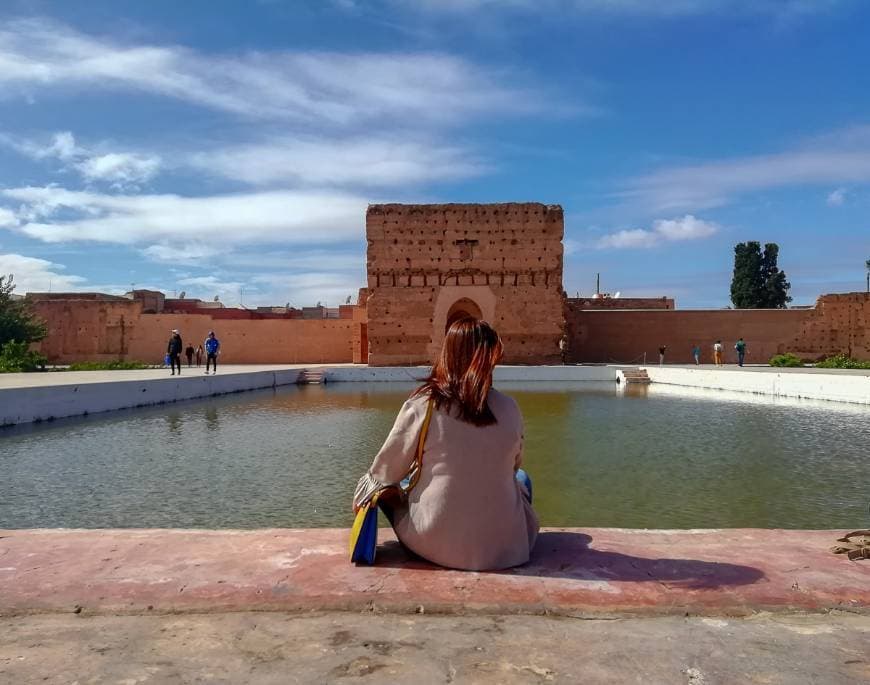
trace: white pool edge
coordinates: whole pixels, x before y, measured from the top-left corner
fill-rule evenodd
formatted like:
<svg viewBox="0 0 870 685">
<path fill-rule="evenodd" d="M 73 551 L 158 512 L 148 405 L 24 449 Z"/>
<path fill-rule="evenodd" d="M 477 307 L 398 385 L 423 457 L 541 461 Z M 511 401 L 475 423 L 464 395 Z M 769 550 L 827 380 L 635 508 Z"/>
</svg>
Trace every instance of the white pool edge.
<svg viewBox="0 0 870 685">
<path fill-rule="evenodd" d="M 779 373 L 771 372 L 753 372 L 750 368 L 744 371 L 660 366 L 643 366 L 653 383 L 710 390 L 722 390 L 796 399 L 805 399 L 870 405 L 870 376 L 817 373 L 803 373 L 792 371 Z"/>
<path fill-rule="evenodd" d="M 202 398 L 259 389 L 295 384 L 302 369 L 297 366 L 293 368 L 236 372 L 213 376 L 168 377 L 45 386 L 0 388 L 0 426 L 29 423 Z M 738 392 L 789 398 L 818 400 L 870 405 L 870 376 L 823 374 L 738 372 L 727 370 L 650 366 L 645 368 L 653 383 L 692 388 Z M 616 382 L 619 366 L 499 366 L 495 373 L 495 382 Z M 426 375 L 428 367 L 380 367 L 311 365 L 322 372 L 325 382 L 413 382 Z"/>
</svg>

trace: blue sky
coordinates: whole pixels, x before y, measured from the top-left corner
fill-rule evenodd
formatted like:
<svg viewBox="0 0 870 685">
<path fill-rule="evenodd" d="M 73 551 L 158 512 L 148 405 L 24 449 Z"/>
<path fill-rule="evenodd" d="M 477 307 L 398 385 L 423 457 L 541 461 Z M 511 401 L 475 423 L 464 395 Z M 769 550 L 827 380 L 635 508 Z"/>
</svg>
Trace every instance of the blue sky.
<svg viewBox="0 0 870 685">
<path fill-rule="evenodd" d="M 780 244 L 780 264 L 791 280 L 795 304 L 811 304 L 819 293 L 862 289 L 870 238 L 870 3 L 854 0 L 427 0 L 96 1 L 5 0 L 0 6 L 0 273 L 14 272 L 20 290 L 128 290 L 132 284 L 237 304 L 337 304 L 365 284 L 364 211 L 369 202 L 471 202 L 536 201 L 562 204 L 566 221 L 565 289 L 589 295 L 600 271 L 604 290 L 628 296 L 673 296 L 681 307 L 727 306 L 734 243 L 750 239 Z"/>
</svg>

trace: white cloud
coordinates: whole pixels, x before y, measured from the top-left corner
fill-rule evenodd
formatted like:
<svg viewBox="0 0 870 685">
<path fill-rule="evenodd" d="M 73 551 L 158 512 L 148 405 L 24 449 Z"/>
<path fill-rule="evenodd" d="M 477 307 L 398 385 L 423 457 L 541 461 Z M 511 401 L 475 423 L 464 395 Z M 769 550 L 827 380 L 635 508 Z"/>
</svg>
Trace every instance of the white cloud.
<svg viewBox="0 0 870 685">
<path fill-rule="evenodd" d="M 10 148 L 23 155 L 35 160 L 51 159 L 68 160 L 85 153 L 76 144 L 74 137 L 70 131 L 54 133 L 49 142 L 43 143 L 23 137 L 17 137 L 4 133 L 0 133 L 0 144 Z"/>
<path fill-rule="evenodd" d="M 244 283 L 240 281 L 232 281 L 224 280 L 212 275 L 207 276 L 188 277 L 177 280 L 178 286 L 185 286 L 184 292 L 186 297 L 195 298 L 211 301 L 217 296 L 220 301 L 229 306 L 239 306 L 245 298 L 240 299 L 241 292 L 244 288 Z"/>
<path fill-rule="evenodd" d="M 829 185 L 833 183 L 853 183 L 870 182 L 870 127 L 859 127 L 819 138 L 791 151 L 664 168 L 630 181 L 620 197 L 655 211 L 703 209 L 724 205 L 741 194 L 786 187 Z"/>
<path fill-rule="evenodd" d="M 443 145 L 427 140 L 406 139 L 401 132 L 389 136 L 374 135 L 363 138 L 305 138 L 281 137 L 263 142 L 229 147 L 192 155 L 188 162 L 200 171 L 255 185 L 290 183 L 297 185 L 350 185 L 360 187 L 386 187 L 469 177 L 486 171 L 486 165 L 466 149 L 453 145 Z"/>
<path fill-rule="evenodd" d="M 7 22 L 0 30 L 0 94 L 26 96 L 38 90 L 60 90 L 127 89 L 176 99 L 253 118 L 278 118 L 318 124 L 330 123 L 342 125 L 389 118 L 398 122 L 446 122 L 495 111 L 505 113 L 552 111 L 553 104 L 526 88 L 503 85 L 520 81 L 516 75 L 488 71 L 458 57 L 434 53 L 408 53 L 252 52 L 231 57 L 203 54 L 184 47 L 168 45 L 125 45 L 113 40 L 86 35 L 60 24 L 35 20 Z"/>
<path fill-rule="evenodd" d="M 104 182 L 117 189 L 133 189 L 153 178 L 161 167 L 161 158 L 156 155 L 125 152 L 103 152 L 91 150 L 78 145 L 71 131 L 54 133 L 50 143 L 44 144 L 25 138 L 19 138 L 5 134 L 0 134 L 0 143 L 34 160 L 56 159 L 63 163 L 64 168 L 76 170 L 87 182 Z"/>
<path fill-rule="evenodd" d="M 614 233 L 603 236 L 597 241 L 596 246 L 602 249 L 613 248 L 617 249 L 630 248 L 645 248 L 652 247 L 659 242 L 659 237 L 652 231 L 641 229 L 625 229 Z"/>
<path fill-rule="evenodd" d="M 37 152 L 37 157 L 56 157 L 62 160 L 67 160 L 79 155 L 82 152 L 76 145 L 74 137 L 71 132 L 62 132 L 55 134 L 51 145 Z"/>
<path fill-rule="evenodd" d="M 105 181 L 116 187 L 125 188 L 146 182 L 155 176 L 160 167 L 161 162 L 159 157 L 129 153 L 110 153 L 102 155 L 95 156 L 84 159 L 75 165 L 87 181 Z"/>
<path fill-rule="evenodd" d="M 69 190 L 54 186 L 0 189 L 0 196 L 21 203 L 16 213 L 22 224 L 16 229 L 31 237 L 51 243 L 90 241 L 130 245 L 153 244 L 184 244 L 197 240 L 224 246 L 268 242 L 291 244 L 327 243 L 361 237 L 367 200 L 360 196 L 338 192 L 314 191 L 281 191 L 194 197 L 171 195 L 115 195 Z"/>
<path fill-rule="evenodd" d="M 603 236 L 596 242 L 595 246 L 601 249 L 611 249 L 652 248 L 664 242 L 678 242 L 702 239 L 709 237 L 718 232 L 719 228 L 717 224 L 699 219 L 692 215 L 686 215 L 681 218 L 655 221 L 651 229 L 629 229 L 623 230 Z"/>
<path fill-rule="evenodd" d="M 18 220 L 14 212 L 6 208 L 0 207 L 0 228 L 12 228 L 18 226 Z"/>
<path fill-rule="evenodd" d="M 0 275 L 13 274 L 16 294 L 23 294 L 30 292 L 59 291 L 80 289 L 85 282 L 84 278 L 77 276 L 63 273 L 64 266 L 45 260 L 12 253 L 0 254 Z"/>
<path fill-rule="evenodd" d="M 255 252 L 238 250 L 220 255 L 218 259 L 225 269 L 254 270 L 259 276 L 263 270 L 281 270 L 285 276 L 294 272 L 323 271 L 327 265 L 332 273 L 351 272 L 360 280 L 364 280 L 366 263 L 365 244 L 361 239 L 359 246 L 351 246 L 357 249 L 307 249 L 303 247 L 295 247 L 289 250 L 269 246 L 259 249 Z"/>
<path fill-rule="evenodd" d="M 718 232 L 718 225 L 698 219 L 692 215 L 686 215 L 680 219 L 660 220 L 654 221 L 653 232 L 669 241 L 679 241 L 694 240 L 709 237 Z"/>
<path fill-rule="evenodd" d="M 842 206 L 845 202 L 848 190 L 846 188 L 840 187 L 829 193 L 826 200 L 827 206 L 837 207 Z"/>
<path fill-rule="evenodd" d="M 202 238 L 198 237 L 186 242 L 180 238 L 176 244 L 163 243 L 152 245 L 141 250 L 142 254 L 149 259 L 156 262 L 197 266 L 203 266 L 205 261 L 213 258 L 222 253 L 219 248 L 198 242 Z"/>
<path fill-rule="evenodd" d="M 259 296 L 281 304 L 289 301 L 296 307 L 312 305 L 318 302 L 332 307 L 344 303 L 349 295 L 352 302 L 356 302 L 359 288 L 365 285 L 364 279 L 351 274 L 323 270 L 289 275 L 282 272 L 262 274 L 251 279 L 252 284 L 270 293 Z"/>
</svg>

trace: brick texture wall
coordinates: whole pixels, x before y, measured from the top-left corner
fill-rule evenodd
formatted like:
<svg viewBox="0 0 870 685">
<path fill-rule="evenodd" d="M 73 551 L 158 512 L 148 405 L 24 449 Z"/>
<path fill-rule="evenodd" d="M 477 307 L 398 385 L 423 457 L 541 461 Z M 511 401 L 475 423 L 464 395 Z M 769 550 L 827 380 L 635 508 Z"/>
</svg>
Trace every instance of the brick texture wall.
<svg viewBox="0 0 870 685">
<path fill-rule="evenodd" d="M 506 363 L 532 364 L 555 363 L 559 360 L 558 342 L 563 331 L 563 215 L 561 207 L 533 203 L 515 204 L 373 205 L 367 212 L 368 329 L 369 363 L 376 366 L 430 363 L 440 348 L 448 320 L 460 310 L 483 317 L 497 329 L 505 344 Z"/>
</svg>

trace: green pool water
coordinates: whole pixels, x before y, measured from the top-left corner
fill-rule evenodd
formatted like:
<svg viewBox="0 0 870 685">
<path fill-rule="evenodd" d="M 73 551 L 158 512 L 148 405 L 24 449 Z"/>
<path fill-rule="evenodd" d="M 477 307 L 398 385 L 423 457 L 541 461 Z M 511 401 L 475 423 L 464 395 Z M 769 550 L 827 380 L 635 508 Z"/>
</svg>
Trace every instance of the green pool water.
<svg viewBox="0 0 870 685">
<path fill-rule="evenodd" d="M 59 527 L 194 527 L 225 528 L 347 526 L 352 489 L 386 435 L 411 385 L 347 383 L 323 386 L 291 387 L 0 430 L 0 528 Z M 613 384 L 579 383 L 552 384 L 530 383 L 501 386 L 518 400 L 526 420 L 526 467 L 535 482 L 535 506 L 544 525 L 671 528 L 730 527 L 837 528 L 869 527 L 870 407 L 786 402 L 660 390 L 620 393 Z"/>
</svg>

